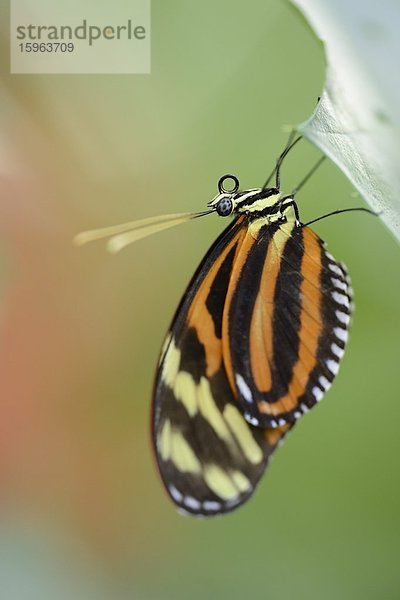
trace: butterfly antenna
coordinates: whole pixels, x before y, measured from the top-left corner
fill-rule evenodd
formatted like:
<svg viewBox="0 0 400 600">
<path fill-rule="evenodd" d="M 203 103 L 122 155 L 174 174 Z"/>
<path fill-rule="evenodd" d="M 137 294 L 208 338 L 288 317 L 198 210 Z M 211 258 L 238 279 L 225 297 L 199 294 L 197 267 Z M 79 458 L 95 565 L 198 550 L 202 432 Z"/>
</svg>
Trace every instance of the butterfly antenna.
<svg viewBox="0 0 400 600">
<path fill-rule="evenodd" d="M 296 133 L 294 129 L 293 129 L 290 134 L 288 141 L 284 149 L 279 157 L 276 162 L 276 165 L 264 184 L 262 189 L 266 188 L 270 182 L 273 176 L 276 175 L 276 187 L 279 191 L 280 187 L 280 169 L 283 161 L 286 156 L 289 152 L 302 138 L 302 136 L 298 136 L 295 140 L 294 138 Z"/>
<path fill-rule="evenodd" d="M 363 207 L 354 207 L 356 208 L 339 209 L 326 214 L 301 225 L 303 227 L 308 226 L 321 220 L 327 218 L 331 216 L 348 212 L 361 211 L 365 212 L 374 216 L 379 216 L 383 213 L 379 212 L 375 212 L 367 208 Z"/>
<path fill-rule="evenodd" d="M 315 164 L 312 168 L 301 181 L 293 190 L 289 196 L 293 196 L 297 194 L 298 192 L 307 182 L 313 175 L 324 161 L 326 158 L 326 156 L 322 156 Z"/>
</svg>

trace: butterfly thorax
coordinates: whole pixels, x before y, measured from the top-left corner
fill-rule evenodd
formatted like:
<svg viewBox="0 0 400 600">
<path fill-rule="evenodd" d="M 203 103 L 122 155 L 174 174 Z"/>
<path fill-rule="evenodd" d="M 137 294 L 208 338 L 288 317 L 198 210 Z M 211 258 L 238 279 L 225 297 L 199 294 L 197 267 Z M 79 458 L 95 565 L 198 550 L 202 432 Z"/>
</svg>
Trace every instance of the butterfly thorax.
<svg viewBox="0 0 400 600">
<path fill-rule="evenodd" d="M 299 224 L 294 199 L 292 195 L 284 195 L 281 191 L 276 188 L 256 188 L 244 191 L 235 191 L 229 192 L 224 190 L 215 197 L 208 205 L 213 207 L 220 216 L 229 216 L 233 214 L 240 215 L 245 215 L 249 223 L 257 228 L 274 223 L 295 225 Z"/>
</svg>

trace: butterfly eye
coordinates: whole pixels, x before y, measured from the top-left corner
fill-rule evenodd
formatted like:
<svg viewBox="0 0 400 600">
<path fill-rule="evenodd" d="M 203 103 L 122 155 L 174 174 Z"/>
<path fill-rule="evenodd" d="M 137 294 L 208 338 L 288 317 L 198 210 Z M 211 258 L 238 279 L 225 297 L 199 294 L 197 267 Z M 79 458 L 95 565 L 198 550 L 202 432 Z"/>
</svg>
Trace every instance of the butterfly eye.
<svg viewBox="0 0 400 600">
<path fill-rule="evenodd" d="M 232 213 L 233 209 L 233 203 L 231 199 L 229 198 L 222 198 L 218 203 L 216 207 L 216 210 L 219 216 L 225 217 L 230 215 Z"/>
</svg>

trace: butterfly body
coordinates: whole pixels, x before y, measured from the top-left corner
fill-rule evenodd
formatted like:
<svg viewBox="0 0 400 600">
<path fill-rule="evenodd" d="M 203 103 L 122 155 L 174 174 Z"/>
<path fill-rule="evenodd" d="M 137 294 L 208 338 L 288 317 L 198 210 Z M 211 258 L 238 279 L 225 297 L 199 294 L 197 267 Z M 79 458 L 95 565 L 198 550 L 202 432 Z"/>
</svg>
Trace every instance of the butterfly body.
<svg viewBox="0 0 400 600">
<path fill-rule="evenodd" d="M 297 419 L 321 399 L 337 372 L 339 361 L 344 351 L 351 309 L 351 292 L 345 268 L 328 254 L 322 241 L 310 228 L 301 225 L 293 196 L 285 196 L 276 188 L 227 191 L 219 184 L 219 194 L 208 204 L 222 216 L 235 215 L 234 219 L 216 241 L 205 256 L 188 287 L 174 318 L 162 352 L 155 382 L 153 402 L 153 439 L 160 472 L 168 493 L 180 510 L 195 515 L 208 516 L 232 510 L 249 499 L 266 467 L 270 456 Z"/>
</svg>

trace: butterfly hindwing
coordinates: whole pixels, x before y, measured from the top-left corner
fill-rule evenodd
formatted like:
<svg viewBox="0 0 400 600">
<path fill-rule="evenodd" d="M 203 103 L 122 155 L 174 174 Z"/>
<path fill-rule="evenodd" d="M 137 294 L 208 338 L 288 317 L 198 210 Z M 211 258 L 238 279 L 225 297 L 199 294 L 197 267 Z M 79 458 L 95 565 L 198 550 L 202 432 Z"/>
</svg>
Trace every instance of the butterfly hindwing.
<svg viewBox="0 0 400 600">
<path fill-rule="evenodd" d="M 252 426 L 244 418 L 227 376 L 222 353 L 222 330 L 223 314 L 228 286 L 231 279 L 233 267 L 247 230 L 242 218 L 238 218 L 219 238 L 206 256 L 192 280 L 176 314 L 164 347 L 155 384 L 153 404 L 153 437 L 159 469 L 168 493 L 180 509 L 194 515 L 211 515 L 229 511 L 246 501 L 251 495 L 265 469 L 269 457 L 290 427 L 263 430 Z"/>
<path fill-rule="evenodd" d="M 292 423 L 321 399 L 337 373 L 346 342 L 351 310 L 351 290 L 345 268 L 326 252 L 324 242 L 309 228 L 293 224 L 264 224 L 254 233 L 249 232 L 242 245 L 242 249 L 248 245 L 246 252 L 239 252 L 232 275 L 224 311 L 224 358 L 231 385 L 235 387 L 244 413 L 249 422 L 263 426 L 275 427 L 287 423 Z"/>
</svg>

